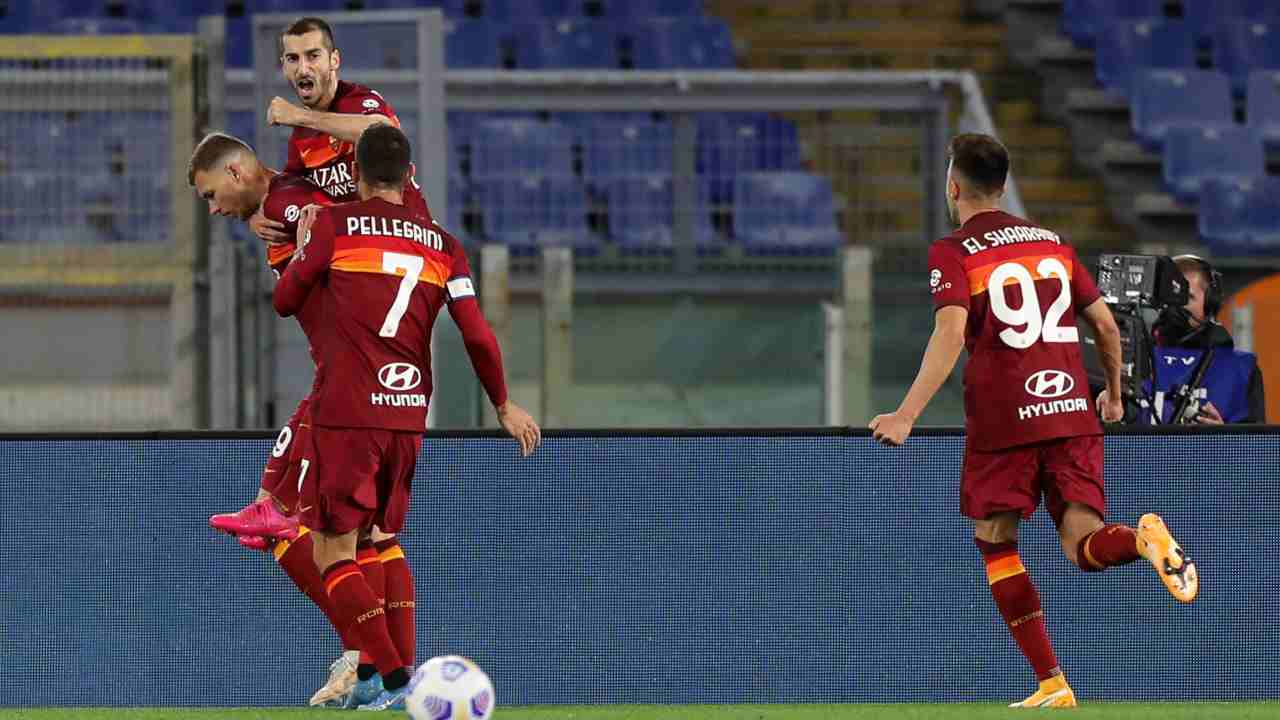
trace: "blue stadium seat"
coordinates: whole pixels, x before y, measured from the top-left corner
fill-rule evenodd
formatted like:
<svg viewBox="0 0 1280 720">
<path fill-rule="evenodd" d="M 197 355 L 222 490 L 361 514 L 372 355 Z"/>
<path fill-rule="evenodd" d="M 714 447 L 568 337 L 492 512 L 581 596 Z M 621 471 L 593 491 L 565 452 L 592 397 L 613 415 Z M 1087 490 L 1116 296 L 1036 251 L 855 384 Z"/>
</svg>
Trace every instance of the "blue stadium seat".
<svg viewBox="0 0 1280 720">
<path fill-rule="evenodd" d="M 1221 23 L 1239 20 L 1253 20 L 1280 19 L 1280 7 L 1272 0 L 1182 0 L 1183 15 L 1198 43 L 1208 47 L 1213 41 Z"/>
<path fill-rule="evenodd" d="M 736 173 L 760 170 L 795 170 L 801 167 L 800 150 L 797 131 L 794 124 L 782 117 L 766 113 L 706 113 L 698 115 L 698 171 L 710 179 L 713 202 L 728 202 L 732 196 Z"/>
<path fill-rule="evenodd" d="M 571 129 L 561 124 L 528 119 L 513 118 L 482 121 L 476 126 L 472 136 L 471 159 L 471 174 L 473 178 L 517 175 L 563 177 L 573 175 L 572 150 L 574 137 Z"/>
<path fill-rule="evenodd" d="M 254 148 L 258 147 L 256 140 L 256 132 L 259 115 L 251 111 L 227 112 L 227 132 L 232 135 L 248 143 Z"/>
<path fill-rule="evenodd" d="M 497 69 L 502 67 L 502 56 L 499 31 L 496 25 L 486 20 L 457 20 L 451 19 L 445 23 L 445 59 L 446 67 L 450 69 Z"/>
<path fill-rule="evenodd" d="M 1249 125 L 1269 146 L 1280 147 L 1280 71 L 1259 71 L 1251 73 L 1246 98 L 1246 117 Z"/>
<path fill-rule="evenodd" d="M 1064 0 L 1061 21 L 1061 29 L 1078 47 L 1093 48 L 1096 34 L 1101 30 L 1122 19 L 1135 19 L 1160 17 L 1164 15 L 1164 0 Z"/>
<path fill-rule="evenodd" d="M 80 35 L 95 35 L 140 34 L 146 32 L 146 27 L 140 23 L 132 20 L 117 18 L 87 17 L 72 17 L 55 22 L 48 30 L 51 34 Z"/>
<path fill-rule="evenodd" d="M 346 0 L 245 0 L 246 13 L 289 13 L 317 15 L 325 12 L 345 10 L 346 6 Z"/>
<path fill-rule="evenodd" d="M 676 18 L 651 20 L 635 27 L 630 35 L 632 67 L 636 69 L 691 69 L 706 70 L 733 69 L 737 65 L 731 32 L 726 24 L 715 18 Z"/>
<path fill-rule="evenodd" d="M 515 69 L 617 69 L 621 67 L 616 27 L 608 21 L 583 19 L 563 19 L 553 23 L 542 22 L 517 24 L 513 27 Z"/>
<path fill-rule="evenodd" d="M 470 196 L 470 191 L 464 179 L 455 173 L 447 173 L 447 207 L 444 222 L 445 229 L 461 240 L 468 234 L 464 225 L 464 215 Z"/>
<path fill-rule="evenodd" d="M 604 16 L 622 19 L 630 19 L 703 17 L 705 14 L 702 0 L 610 0 L 604 4 Z"/>
<path fill-rule="evenodd" d="M 18 34 L 30 32 L 32 28 L 32 19 L 28 2 L 9 2 L 0 5 L 0 34 Z"/>
<path fill-rule="evenodd" d="M 1216 72 L 1193 70 L 1149 70 L 1136 75 L 1131 105 L 1133 130 L 1143 145 L 1152 150 L 1162 147 L 1165 135 L 1170 128 L 1179 127 L 1231 128 L 1235 126 L 1229 81 L 1226 76 Z"/>
<path fill-rule="evenodd" d="M 550 245 L 568 245 L 584 251 L 598 249 L 598 242 L 589 230 L 587 222 L 587 196 L 584 186 L 574 177 L 503 177 L 478 181 L 473 187 L 474 201 L 481 215 L 485 236 L 516 249 L 527 249 Z"/>
<path fill-rule="evenodd" d="M 607 200 L 610 234 L 622 247 L 637 248 L 671 248 L 674 244 L 674 201 L 672 177 L 669 173 L 612 177 L 603 183 L 603 190 Z M 694 221 L 695 243 L 700 248 L 711 248 L 717 243 L 718 237 L 711 223 L 707 184 L 700 181 Z"/>
<path fill-rule="evenodd" d="M 583 175 L 590 181 L 613 176 L 659 173 L 670 174 L 673 169 L 673 135 L 671 126 L 666 123 L 613 121 L 597 123 L 589 127 L 583 145 Z"/>
<path fill-rule="evenodd" d="M 1250 71 L 1269 69 L 1280 70 L 1280 22 L 1269 23 L 1259 20 L 1245 20 L 1220 23 L 1214 37 L 1213 51 L 1215 67 L 1230 76 L 1233 90 L 1238 95 L 1244 95 Z"/>
<path fill-rule="evenodd" d="M 733 227 L 735 236 L 747 249 L 761 251 L 796 249 L 832 253 L 845 239 L 835 223 L 834 201 L 829 178 L 804 172 L 754 172 L 737 175 Z"/>
<path fill-rule="evenodd" d="M 253 61 L 253 51 L 252 28 L 249 17 L 233 18 L 228 17 L 226 21 L 225 54 L 225 63 L 227 68 L 251 68 Z"/>
<path fill-rule="evenodd" d="M 1134 73 L 1153 68 L 1184 69 L 1195 69 L 1196 59 L 1194 43 L 1187 25 L 1179 21 L 1150 19 L 1120 22 L 1101 30 L 1096 38 L 1096 67 L 1097 79 L 1104 88 L 1126 96 L 1130 94 L 1131 79 Z"/>
<path fill-rule="evenodd" d="M 1198 219 L 1200 237 L 1214 255 L 1273 254 L 1280 250 L 1280 178 L 1267 177 L 1244 180 L 1216 178 L 1206 179 L 1201 189 Z"/>
<path fill-rule="evenodd" d="M 32 31 L 38 33 L 52 33 L 58 23 L 69 18 L 83 18 L 106 17 L 106 9 L 104 0 L 40 0 L 36 2 L 29 0 L 25 2 L 9 2 L 8 6 L 24 5 L 29 7 L 29 22 Z"/>
<path fill-rule="evenodd" d="M 443 0 L 361 0 L 364 10 L 393 10 L 408 9 L 431 8 L 441 7 L 443 4 Z"/>
<path fill-rule="evenodd" d="M 1260 139 L 1246 127 L 1229 128 L 1176 128 L 1169 130 L 1165 141 L 1163 166 L 1165 185 L 1183 202 L 1194 202 L 1198 199 L 1201 185 L 1206 177 L 1214 177 L 1245 180 L 1264 176 L 1266 172 L 1264 150 Z"/>
</svg>

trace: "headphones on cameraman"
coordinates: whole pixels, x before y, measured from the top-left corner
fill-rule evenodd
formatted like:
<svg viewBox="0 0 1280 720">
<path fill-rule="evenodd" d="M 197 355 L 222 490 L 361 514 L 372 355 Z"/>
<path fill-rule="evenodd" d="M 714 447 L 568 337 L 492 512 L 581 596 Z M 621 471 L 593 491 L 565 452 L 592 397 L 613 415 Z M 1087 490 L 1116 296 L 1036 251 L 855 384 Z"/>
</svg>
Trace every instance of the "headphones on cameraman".
<svg viewBox="0 0 1280 720">
<path fill-rule="evenodd" d="M 1224 300 L 1222 292 L 1222 274 L 1218 271 L 1207 261 L 1197 255 L 1189 254 L 1184 254 L 1172 257 L 1174 263 L 1186 261 L 1195 263 L 1200 270 L 1204 272 L 1208 279 L 1208 283 L 1204 296 L 1204 310 L 1207 317 L 1215 320 Z"/>
</svg>

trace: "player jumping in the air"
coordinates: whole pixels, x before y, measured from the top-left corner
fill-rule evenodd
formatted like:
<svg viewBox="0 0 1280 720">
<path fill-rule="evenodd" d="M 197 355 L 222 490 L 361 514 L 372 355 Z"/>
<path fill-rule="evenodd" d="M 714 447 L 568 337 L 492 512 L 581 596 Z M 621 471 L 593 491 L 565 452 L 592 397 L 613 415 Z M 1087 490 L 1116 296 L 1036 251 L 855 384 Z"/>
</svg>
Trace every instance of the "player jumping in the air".
<svg viewBox="0 0 1280 720">
<path fill-rule="evenodd" d="M 1019 520 L 1029 517 L 1043 499 L 1056 526 L 1066 557 L 1089 573 L 1147 558 L 1175 599 L 1189 603 L 1198 595 L 1198 572 L 1157 514 L 1142 515 L 1136 528 L 1104 523 L 1103 443 L 1080 354 L 1076 316 L 1078 310 L 1095 331 L 1107 381 L 1099 409 L 1104 421 L 1117 422 L 1123 414 L 1120 392 L 1121 349 L 1119 331 L 1092 278 L 1071 247 L 1056 233 L 999 210 L 1010 162 L 1006 149 L 992 136 L 965 133 L 951 142 L 946 194 L 951 217 L 960 229 L 931 245 L 929 283 L 935 307 L 935 327 L 916 378 L 898 409 L 869 422 L 876 440 L 896 447 L 906 440 L 916 419 L 949 375 L 963 347 L 970 352 L 964 375 L 966 443 L 961 482 L 961 512 L 975 521 L 975 541 L 984 558 L 991 593 L 1010 632 L 1037 675 L 1039 690 L 1011 707 L 1075 707 L 1076 699 L 1057 661 L 1048 636 L 1038 593 L 1017 554 Z"/>
<path fill-rule="evenodd" d="M 531 454 L 540 442 L 540 430 L 531 417 L 507 398 L 500 349 L 477 304 L 466 256 L 457 240 L 403 202 L 403 187 L 410 171 L 409 141 L 398 128 L 380 124 L 364 132 L 356 146 L 360 201 L 320 210 L 309 230 L 305 221 L 296 255 L 274 290 L 274 307 L 283 316 L 292 316 L 318 302 L 325 322 L 308 335 L 322 365 L 309 414 L 313 426 L 300 455 L 300 517 L 314 538 L 315 554 L 331 602 L 371 655 L 379 675 L 364 676 L 351 693 L 352 705 L 378 710 L 403 706 L 415 651 L 412 612 L 406 617 L 384 612 L 357 562 L 357 538 L 377 527 L 392 533 L 400 531 L 410 503 L 410 490 L 431 392 L 430 337 L 438 312 L 446 303 L 503 428 L 518 441 L 523 455 Z"/>
</svg>

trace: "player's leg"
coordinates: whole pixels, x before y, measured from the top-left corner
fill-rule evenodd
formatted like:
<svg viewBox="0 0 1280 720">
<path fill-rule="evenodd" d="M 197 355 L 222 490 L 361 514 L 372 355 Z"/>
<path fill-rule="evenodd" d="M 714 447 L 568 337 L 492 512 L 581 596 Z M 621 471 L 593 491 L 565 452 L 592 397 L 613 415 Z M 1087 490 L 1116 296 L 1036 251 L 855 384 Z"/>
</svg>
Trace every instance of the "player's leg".
<svg viewBox="0 0 1280 720">
<path fill-rule="evenodd" d="M 364 430 L 339 430 L 315 427 L 310 434 L 305 454 L 310 472 L 302 479 L 301 510 L 304 523 L 312 529 L 315 563 L 322 571 L 326 593 L 341 620 L 354 630 L 360 646 L 371 654 L 379 675 L 365 683 L 357 683 L 350 696 L 354 704 L 372 699 L 367 694 L 378 696 L 383 688 L 403 694 L 409 679 L 409 673 L 388 633 L 385 610 L 380 606 L 357 561 L 357 543 L 360 529 L 372 526 L 377 508 L 368 506 L 368 498 L 379 498 L 377 479 L 385 442 L 377 436 L 384 431 Z"/>
<path fill-rule="evenodd" d="M 380 607 L 386 610 L 386 589 L 384 572 L 372 539 L 369 532 L 362 531 L 357 542 L 356 559 L 364 577 Z M 368 651 L 359 652 L 357 671 L 357 677 L 359 681 L 369 681 L 377 672 L 372 655 Z"/>
<path fill-rule="evenodd" d="M 210 527 L 240 538 L 260 538 L 260 540 L 242 540 L 241 544 L 252 549 L 267 550 L 270 546 L 270 538 L 296 539 L 299 524 L 291 514 L 295 508 L 287 504 L 286 494 L 296 495 L 296 491 L 290 491 L 284 484 L 289 471 L 291 455 L 299 429 L 309 403 L 304 399 L 288 422 L 281 430 L 263 471 L 258 494 L 254 501 L 237 512 L 213 515 L 209 520 Z"/>
<path fill-rule="evenodd" d="M 385 578 L 387 620 L 389 629 L 403 660 L 411 667 L 416 664 L 416 637 L 415 620 L 416 598 L 414 581 L 410 567 L 396 535 L 383 532 L 375 528 L 372 535 Z"/>
<path fill-rule="evenodd" d="M 1017 547 L 1019 522 L 1022 516 L 1032 513 L 1039 501 L 1038 448 L 1030 447 L 987 453 L 966 450 L 961 486 L 961 506 L 964 514 L 974 518 L 974 541 L 982 555 L 992 597 L 1012 637 L 1034 671 L 1039 682 L 1039 689 L 1023 701 L 1013 703 L 1010 707 L 1075 707 L 1076 701 L 1055 655 L 1048 633 L 1038 592 L 1021 560 Z"/>
<path fill-rule="evenodd" d="M 1128 564 L 1143 556 L 1147 558 L 1171 594 L 1182 602 L 1192 602 L 1198 591 L 1198 575 L 1194 564 L 1190 561 L 1158 515 L 1148 514 L 1142 517 L 1137 528 L 1105 523 L 1105 491 L 1103 475 L 1103 442 L 1100 435 L 1062 439 L 1045 449 L 1045 494 L 1046 504 L 1057 525 L 1064 552 L 1069 559 L 1085 571 L 1100 571 L 1110 567 Z"/>
<path fill-rule="evenodd" d="M 394 534 L 401 529 L 409 506 L 411 485 L 422 436 L 412 433 L 388 433 L 388 441 L 378 476 L 378 496 L 383 499 L 375 516 L 376 529 L 372 538 L 392 557 L 392 565 L 401 564 L 407 584 L 396 589 L 394 576 L 387 576 L 391 583 L 388 587 L 388 628 L 407 667 L 412 668 L 414 648 L 412 579 L 397 542 L 393 547 Z M 364 709 L 388 709 L 402 707 L 408 686 L 395 690 L 389 683 L 386 691 Z M 398 593 L 408 592 L 408 607 L 401 603 L 394 616 L 390 608 Z"/>
</svg>

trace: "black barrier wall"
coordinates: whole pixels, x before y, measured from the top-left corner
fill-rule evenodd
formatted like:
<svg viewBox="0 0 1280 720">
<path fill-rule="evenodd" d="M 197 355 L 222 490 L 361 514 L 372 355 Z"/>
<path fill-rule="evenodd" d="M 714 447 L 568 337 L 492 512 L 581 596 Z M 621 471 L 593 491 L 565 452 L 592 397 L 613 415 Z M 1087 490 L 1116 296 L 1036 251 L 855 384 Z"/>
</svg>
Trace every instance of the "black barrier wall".
<svg viewBox="0 0 1280 720">
<path fill-rule="evenodd" d="M 402 542 L 417 577 L 420 659 L 448 652 L 466 653 L 491 672 L 501 704 L 615 702 L 619 703 L 1018 700 L 1035 685 L 989 597 L 983 567 L 957 506 L 961 435 L 923 431 L 900 450 L 880 448 L 861 432 L 701 431 L 694 433 L 554 433 L 534 458 L 520 460 L 514 442 L 479 433 L 427 437 L 416 478 L 413 509 Z M 3 703 L 111 705 L 279 705 L 304 703 L 340 648 L 319 611 L 308 604 L 270 560 L 206 529 L 208 514 L 236 509 L 253 496 L 272 438 L 242 434 L 0 440 L 2 594 L 0 656 L 23 688 Z M 1280 663 L 1280 569 L 1271 549 L 1280 528 L 1280 435 L 1236 430 L 1214 434 L 1119 435 L 1106 440 L 1110 518 L 1132 524 L 1146 510 L 1160 511 L 1200 565 L 1203 590 L 1194 606 L 1175 604 L 1145 562 L 1088 576 L 1066 563 L 1045 513 L 1037 514 L 1022 531 L 1021 553 L 1040 591 L 1058 655 L 1081 699 L 1187 699 L 1275 697 L 1274 670 Z"/>
</svg>

